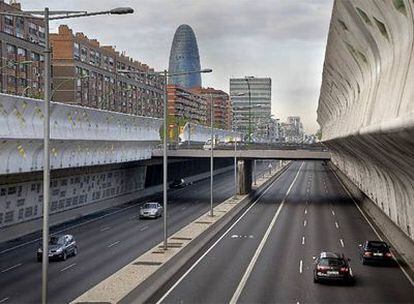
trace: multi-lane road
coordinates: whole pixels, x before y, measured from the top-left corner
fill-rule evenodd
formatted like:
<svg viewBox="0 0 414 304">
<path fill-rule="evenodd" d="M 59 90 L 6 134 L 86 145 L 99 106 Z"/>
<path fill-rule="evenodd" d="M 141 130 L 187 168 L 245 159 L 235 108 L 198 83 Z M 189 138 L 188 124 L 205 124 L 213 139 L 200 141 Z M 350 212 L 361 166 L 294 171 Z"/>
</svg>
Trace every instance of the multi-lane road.
<svg viewBox="0 0 414 304">
<path fill-rule="evenodd" d="M 159 303 L 414 303 L 414 285 L 399 267 L 363 266 L 359 259 L 358 244 L 368 239 L 378 239 L 379 237 L 328 167 L 319 162 L 295 162 L 255 203 L 234 219 L 232 225 L 217 236 L 202 253 L 158 292 L 152 300 Z M 355 285 L 327 284 L 315 284 L 312 277 L 313 257 L 323 250 L 341 252 L 351 259 L 351 266 L 356 279 Z"/>
<path fill-rule="evenodd" d="M 80 295 L 157 244 L 162 241 L 163 231 L 162 218 L 155 220 L 142 220 L 138 219 L 139 202 L 133 204 L 88 217 L 57 228 L 75 236 L 79 249 L 78 257 L 69 258 L 64 262 L 51 262 L 49 268 L 49 303 L 67 303 Z M 35 234 L 22 238 L 18 241 L 0 244 L 0 303 L 39 303 L 41 299 L 41 263 L 36 262 L 36 251 L 40 241 L 34 241 L 39 235 Z M 168 221 L 170 234 L 175 232 L 197 218 L 208 210 L 210 202 L 210 180 L 206 179 L 182 189 L 169 191 L 169 216 Z M 234 194 L 234 185 L 233 170 L 215 177 L 214 203 L 220 203 Z M 257 173 L 265 169 L 265 163 L 257 166 Z"/>
</svg>

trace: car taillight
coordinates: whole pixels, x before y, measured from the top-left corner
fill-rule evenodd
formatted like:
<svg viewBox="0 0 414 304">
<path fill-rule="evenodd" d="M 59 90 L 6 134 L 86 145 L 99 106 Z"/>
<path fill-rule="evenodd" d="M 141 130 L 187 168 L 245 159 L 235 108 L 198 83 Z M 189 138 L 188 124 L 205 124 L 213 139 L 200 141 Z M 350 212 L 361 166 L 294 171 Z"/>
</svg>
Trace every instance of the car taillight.
<svg viewBox="0 0 414 304">
<path fill-rule="evenodd" d="M 366 251 L 368 252 L 364 252 L 364 256 L 372 256 L 372 252 Z"/>
<path fill-rule="evenodd" d="M 341 267 L 340 270 L 340 272 L 348 272 L 349 270 L 349 269 L 345 267 Z"/>
<path fill-rule="evenodd" d="M 329 267 L 325 266 L 319 266 L 318 264 L 317 269 L 319 271 L 325 271 L 329 269 Z"/>
<path fill-rule="evenodd" d="M 388 252 L 384 255 L 387 257 L 391 258 L 392 257 L 392 253 Z"/>
</svg>

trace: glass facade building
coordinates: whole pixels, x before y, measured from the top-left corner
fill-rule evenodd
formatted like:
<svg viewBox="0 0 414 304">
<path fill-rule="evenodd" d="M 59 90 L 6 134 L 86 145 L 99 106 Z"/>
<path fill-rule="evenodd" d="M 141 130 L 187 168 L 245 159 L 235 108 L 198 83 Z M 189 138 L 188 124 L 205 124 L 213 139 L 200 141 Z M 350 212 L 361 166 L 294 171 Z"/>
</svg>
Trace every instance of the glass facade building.
<svg viewBox="0 0 414 304">
<path fill-rule="evenodd" d="M 183 24 L 178 27 L 174 36 L 169 59 L 169 74 L 193 71 L 197 71 L 201 69 L 200 64 L 200 60 L 196 37 L 194 32 L 189 25 Z M 192 74 L 170 77 L 169 84 L 171 84 L 185 88 L 201 87 L 202 85 L 200 72 Z"/>
</svg>

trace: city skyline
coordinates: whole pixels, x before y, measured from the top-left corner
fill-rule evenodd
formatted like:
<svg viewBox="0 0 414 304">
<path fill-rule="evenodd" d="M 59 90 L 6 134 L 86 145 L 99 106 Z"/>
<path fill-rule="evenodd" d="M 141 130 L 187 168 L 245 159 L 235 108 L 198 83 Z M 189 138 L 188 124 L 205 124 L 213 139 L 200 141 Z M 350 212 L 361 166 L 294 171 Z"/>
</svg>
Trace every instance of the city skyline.
<svg viewBox="0 0 414 304">
<path fill-rule="evenodd" d="M 280 1 L 276 7 L 273 1 L 262 1 L 259 6 L 249 1 L 219 3 L 202 1 L 183 1 L 179 2 L 141 1 L 138 7 L 136 2 L 131 0 L 119 2 L 111 0 L 96 2 L 84 2 L 75 0 L 65 4 L 65 9 L 79 9 L 94 10 L 122 5 L 136 7 L 136 14 L 118 20 L 104 19 L 98 22 L 93 18 L 65 22 L 75 31 L 82 31 L 89 36 L 95 37 L 104 44 L 111 44 L 124 51 L 131 56 L 159 70 L 167 68 L 170 48 L 176 28 L 181 24 L 189 24 L 196 34 L 203 68 L 213 68 L 213 73 L 203 76 L 203 86 L 212 87 L 229 92 L 229 78 L 253 75 L 257 77 L 271 77 L 273 82 L 272 95 L 272 114 L 284 121 L 288 116 L 297 115 L 302 117 L 306 133 L 313 133 L 317 131 L 316 110 L 321 82 L 321 78 L 332 0 L 306 1 Z M 50 0 L 44 1 L 41 7 L 38 1 L 24 0 L 21 8 L 25 10 L 40 9 L 47 5 L 52 9 L 62 9 L 62 5 L 58 2 Z M 53 33 L 62 22 L 51 22 L 51 30 Z M 220 15 L 214 10 L 220 3 Z M 237 3 L 237 17 L 234 17 L 234 9 Z"/>
</svg>

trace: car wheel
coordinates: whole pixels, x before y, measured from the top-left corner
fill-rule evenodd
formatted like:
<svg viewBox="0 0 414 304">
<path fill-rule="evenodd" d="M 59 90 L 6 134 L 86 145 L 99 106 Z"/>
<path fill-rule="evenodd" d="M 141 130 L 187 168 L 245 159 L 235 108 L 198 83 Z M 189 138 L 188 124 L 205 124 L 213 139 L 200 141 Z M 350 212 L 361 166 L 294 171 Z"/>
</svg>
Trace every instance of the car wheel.
<svg viewBox="0 0 414 304">
<path fill-rule="evenodd" d="M 42 262 L 42 258 L 41 257 L 37 257 L 37 262 Z"/>
<path fill-rule="evenodd" d="M 362 259 L 362 264 L 365 265 L 367 264 L 367 262 L 363 257 Z"/>
<path fill-rule="evenodd" d="M 76 256 L 78 254 L 78 250 L 76 246 L 73 251 L 73 256 Z"/>
<path fill-rule="evenodd" d="M 315 283 L 319 283 L 319 279 L 315 276 L 314 275 L 313 282 Z"/>
<path fill-rule="evenodd" d="M 62 260 L 65 261 L 67 260 L 67 254 L 65 250 L 62 255 Z"/>
</svg>

